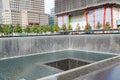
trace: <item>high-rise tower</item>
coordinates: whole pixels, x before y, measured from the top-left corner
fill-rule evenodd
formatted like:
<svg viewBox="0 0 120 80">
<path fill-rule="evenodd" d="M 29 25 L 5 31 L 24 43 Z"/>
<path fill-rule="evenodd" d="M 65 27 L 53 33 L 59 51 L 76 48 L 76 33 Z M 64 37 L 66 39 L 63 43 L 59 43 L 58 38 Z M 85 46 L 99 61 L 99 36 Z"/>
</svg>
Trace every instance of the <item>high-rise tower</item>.
<svg viewBox="0 0 120 80">
<path fill-rule="evenodd" d="M 0 24 L 2 24 L 2 0 L 0 0 Z"/>
<path fill-rule="evenodd" d="M 46 21 L 46 20 L 48 16 L 48 15 L 44 13 L 44 0 L 2 0 L 2 17 L 3 15 L 2 20 L 3 24 L 11 24 L 15 25 L 16 24 L 20 24 L 22 26 L 30 25 L 34 23 L 44 25 L 49 23 Z"/>
</svg>

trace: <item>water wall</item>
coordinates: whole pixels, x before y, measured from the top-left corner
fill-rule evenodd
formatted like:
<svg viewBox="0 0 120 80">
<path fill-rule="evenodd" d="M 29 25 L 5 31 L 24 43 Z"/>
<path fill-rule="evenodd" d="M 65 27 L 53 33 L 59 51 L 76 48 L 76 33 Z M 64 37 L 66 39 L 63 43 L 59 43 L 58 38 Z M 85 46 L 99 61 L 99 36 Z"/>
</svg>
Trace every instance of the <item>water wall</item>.
<svg viewBox="0 0 120 80">
<path fill-rule="evenodd" d="M 70 43 L 71 43 L 69 47 L 71 47 L 73 49 L 85 50 L 92 51 L 104 52 L 115 53 L 119 54 L 120 52 L 120 35 L 118 34 L 109 34 L 107 35 L 87 35 L 75 36 L 71 37 L 73 36 L 70 36 L 70 41 L 71 39 Z"/>
<path fill-rule="evenodd" d="M 65 36 L 58 36 L 60 37 L 54 36 L 49 36 L 51 37 L 47 36 L 44 36 L 46 37 L 42 36 L 38 37 L 38 36 L 36 37 L 22 37 L 6 38 L 0 38 L 0 58 L 7 57 L 19 56 L 24 55 L 35 53 L 46 52 L 60 50 L 67 49 L 69 46 L 69 37 Z"/>
<path fill-rule="evenodd" d="M 20 37 L 4 38 L 0 38 L 0 58 L 11 57 L 15 56 L 19 56 L 24 55 L 37 53 L 44 52 L 54 51 L 58 50 L 73 49 L 83 50 L 92 51 L 106 52 L 113 53 L 118 53 L 119 55 L 120 51 L 120 36 L 119 34 L 113 35 L 110 34 L 106 35 L 81 35 L 75 36 L 71 35 L 67 36 L 46 36 L 24 37 Z"/>
</svg>

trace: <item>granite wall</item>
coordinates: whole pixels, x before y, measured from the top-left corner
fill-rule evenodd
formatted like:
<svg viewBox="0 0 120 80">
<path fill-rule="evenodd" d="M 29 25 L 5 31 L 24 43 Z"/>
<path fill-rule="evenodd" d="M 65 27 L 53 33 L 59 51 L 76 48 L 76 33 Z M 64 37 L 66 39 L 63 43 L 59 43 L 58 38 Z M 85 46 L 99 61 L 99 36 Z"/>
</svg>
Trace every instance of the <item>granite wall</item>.
<svg viewBox="0 0 120 80">
<path fill-rule="evenodd" d="M 38 37 L 38 36 L 36 37 L 16 37 L 12 38 L 14 37 L 10 38 L 0 38 L 0 58 L 10 57 L 17 56 L 26 55 L 35 53 L 46 52 L 59 50 L 63 50 L 68 48 L 69 46 L 69 37 L 65 36 L 58 36 L 60 37 L 54 36 L 42 36 Z"/>
<path fill-rule="evenodd" d="M 76 68 L 68 71 L 59 73 L 55 75 L 50 76 L 39 79 L 36 80 L 85 80 L 84 79 L 84 77 L 82 76 L 84 76 L 92 72 L 102 70 L 100 69 L 109 68 L 120 64 L 120 56 L 116 56 L 118 57 L 115 57 L 104 60 L 90 64 L 85 66 Z M 83 77 L 83 79 L 81 78 Z"/>
<path fill-rule="evenodd" d="M 17 56 L 25 55 L 30 54 L 44 52 L 55 51 L 60 50 L 75 49 L 82 50 L 95 51 L 104 52 L 115 53 L 119 54 L 120 52 L 120 34 L 110 34 L 106 35 L 80 35 L 76 36 L 78 35 L 72 36 L 74 35 L 64 36 L 42 36 L 26 37 L 18 37 L 4 38 L 0 38 L 0 58 L 10 57 Z"/>
</svg>

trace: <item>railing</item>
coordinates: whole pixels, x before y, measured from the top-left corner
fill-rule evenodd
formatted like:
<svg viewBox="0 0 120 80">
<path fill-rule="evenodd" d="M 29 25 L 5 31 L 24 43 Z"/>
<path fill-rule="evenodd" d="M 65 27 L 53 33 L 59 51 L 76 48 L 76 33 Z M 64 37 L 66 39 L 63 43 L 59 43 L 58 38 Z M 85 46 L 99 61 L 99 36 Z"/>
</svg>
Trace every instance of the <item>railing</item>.
<svg viewBox="0 0 120 80">
<path fill-rule="evenodd" d="M 92 34 L 120 34 L 120 29 L 102 29 L 100 30 L 86 30 L 72 31 L 64 31 L 60 32 L 60 34 L 67 35 L 79 35 Z"/>
<path fill-rule="evenodd" d="M 76 31 L 72 31 L 71 34 L 74 34 L 72 35 L 77 34 L 120 34 L 120 29 L 103 29 L 99 30 L 84 30 Z"/>
<path fill-rule="evenodd" d="M 11 34 L 9 35 L 2 35 L 0 36 L 1 38 L 6 37 L 24 37 L 37 36 L 52 36 L 65 35 L 86 35 L 99 34 L 120 34 L 120 29 L 103 29 L 99 30 L 84 30 L 74 31 L 70 31 L 66 30 L 68 31 L 63 31 L 52 33 L 53 32 L 45 33 L 28 33 L 24 34 L 20 33 L 16 35 Z"/>
</svg>

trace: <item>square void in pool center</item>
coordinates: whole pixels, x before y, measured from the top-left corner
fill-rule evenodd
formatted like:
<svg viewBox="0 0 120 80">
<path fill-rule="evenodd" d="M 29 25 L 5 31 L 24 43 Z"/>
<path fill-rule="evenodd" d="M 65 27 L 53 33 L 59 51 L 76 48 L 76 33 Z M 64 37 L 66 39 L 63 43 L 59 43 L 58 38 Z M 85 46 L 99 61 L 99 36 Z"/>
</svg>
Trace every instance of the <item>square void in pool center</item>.
<svg viewBox="0 0 120 80">
<path fill-rule="evenodd" d="M 89 64 L 91 63 L 89 63 L 84 61 L 76 60 L 78 59 L 73 59 L 67 58 L 69 59 L 58 60 L 60 61 L 55 61 L 47 63 L 45 63 L 45 65 L 59 69 L 65 71 L 79 67 Z"/>
</svg>

